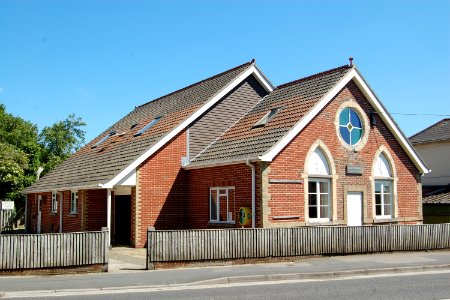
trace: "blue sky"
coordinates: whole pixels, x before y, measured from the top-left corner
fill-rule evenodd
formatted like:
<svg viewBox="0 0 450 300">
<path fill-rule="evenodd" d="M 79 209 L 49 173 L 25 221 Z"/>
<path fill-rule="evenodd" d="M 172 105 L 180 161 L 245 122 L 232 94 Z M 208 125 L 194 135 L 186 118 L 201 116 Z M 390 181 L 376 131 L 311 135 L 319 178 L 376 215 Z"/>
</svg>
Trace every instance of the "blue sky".
<svg viewBox="0 0 450 300">
<path fill-rule="evenodd" d="M 40 129 L 75 113 L 87 122 L 87 140 L 92 139 L 138 105 L 255 58 L 258 65 L 275 85 L 346 64 L 350 55 L 368 82 L 408 136 L 443 118 L 426 114 L 450 115 L 450 1 L 191 1 L 79 0 L 51 1 L 0 0 L 0 102 L 6 105 L 8 111 L 38 125 Z M 395 113 L 420 115 L 409 116 Z"/>
</svg>

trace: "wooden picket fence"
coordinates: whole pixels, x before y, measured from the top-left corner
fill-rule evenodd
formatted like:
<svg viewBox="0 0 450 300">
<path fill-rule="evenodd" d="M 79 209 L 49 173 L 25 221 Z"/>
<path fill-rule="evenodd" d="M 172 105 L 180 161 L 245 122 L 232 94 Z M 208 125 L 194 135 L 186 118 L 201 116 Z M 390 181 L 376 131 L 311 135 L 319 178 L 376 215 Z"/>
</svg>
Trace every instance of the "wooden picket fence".
<svg viewBox="0 0 450 300">
<path fill-rule="evenodd" d="M 21 270 L 49 268 L 82 267 L 93 266 L 101 266 L 102 270 L 107 271 L 108 261 L 109 239 L 109 231 L 105 229 L 101 231 L 87 232 L 61 233 L 43 234 L 10 234 L 0 235 L 0 271 Z"/>
<path fill-rule="evenodd" d="M 399 251 L 408 251 L 450 248 L 450 223 L 445 224 L 421 225 L 405 225 L 349 227 L 309 227 L 254 229 L 224 229 L 202 230 L 172 230 L 156 231 L 152 229 L 148 229 L 147 268 L 152 269 L 154 263 L 163 262 L 190 262 L 197 261 L 279 257 L 365 253 Z"/>
<path fill-rule="evenodd" d="M 0 210 L 0 233 L 3 231 L 13 230 L 12 229 L 13 226 L 11 218 L 13 214 L 13 210 Z"/>
</svg>

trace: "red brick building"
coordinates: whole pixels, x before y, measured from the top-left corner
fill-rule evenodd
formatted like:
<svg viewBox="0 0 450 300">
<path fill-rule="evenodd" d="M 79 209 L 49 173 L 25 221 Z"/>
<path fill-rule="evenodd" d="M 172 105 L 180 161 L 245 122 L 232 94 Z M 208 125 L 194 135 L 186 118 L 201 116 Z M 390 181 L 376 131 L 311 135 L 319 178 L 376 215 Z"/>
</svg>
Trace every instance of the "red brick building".
<svg viewBox="0 0 450 300">
<path fill-rule="evenodd" d="M 67 160 L 26 190 L 27 198 L 27 229 L 32 232 L 45 232 L 97 230 L 104 226 L 111 228 L 113 242 L 142 247 L 146 241 L 146 230 L 150 226 L 160 229 L 240 227 L 244 211 L 250 227 L 343 225 L 357 226 L 384 223 L 421 223 L 421 175 L 429 171 L 386 110 L 354 66 L 344 66 L 274 87 L 252 61 L 137 107 Z"/>
</svg>

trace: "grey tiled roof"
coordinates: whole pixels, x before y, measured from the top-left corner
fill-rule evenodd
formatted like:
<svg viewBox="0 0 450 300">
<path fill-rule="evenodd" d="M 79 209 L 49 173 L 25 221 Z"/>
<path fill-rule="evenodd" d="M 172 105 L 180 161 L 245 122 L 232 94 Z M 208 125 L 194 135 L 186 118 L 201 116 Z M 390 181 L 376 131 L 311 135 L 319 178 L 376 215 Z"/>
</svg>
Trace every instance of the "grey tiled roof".
<svg viewBox="0 0 450 300">
<path fill-rule="evenodd" d="M 238 161 L 248 159 L 254 159 L 264 154 L 290 131 L 296 123 L 310 111 L 328 91 L 332 89 L 352 68 L 347 66 L 344 66 L 301 79 L 280 86 L 260 101 L 257 105 L 213 143 L 190 162 L 189 167 L 226 163 L 228 161 Z M 274 118 L 263 127 L 257 128 L 252 127 L 270 110 L 278 107 L 282 108 Z"/>
<path fill-rule="evenodd" d="M 410 137 L 411 143 L 416 144 L 431 142 L 443 141 L 450 140 L 450 118 L 447 118 L 440 121 L 421 131 Z"/>
<path fill-rule="evenodd" d="M 137 107 L 123 118 L 110 127 L 72 156 L 62 163 L 31 186 L 25 189 L 24 193 L 85 186 L 94 186 L 108 182 L 163 137 L 192 114 L 199 108 L 223 89 L 240 74 L 249 68 L 253 64 L 249 62 L 169 94 Z M 139 137 L 133 135 L 157 116 L 162 116 L 161 120 Z M 91 148 L 94 144 L 112 131 L 118 132 L 96 148 Z M 139 124 L 132 128 L 132 124 Z"/>
<path fill-rule="evenodd" d="M 426 204 L 450 204 L 450 191 L 448 192 L 442 193 L 429 196 L 423 198 L 423 203 Z"/>
</svg>

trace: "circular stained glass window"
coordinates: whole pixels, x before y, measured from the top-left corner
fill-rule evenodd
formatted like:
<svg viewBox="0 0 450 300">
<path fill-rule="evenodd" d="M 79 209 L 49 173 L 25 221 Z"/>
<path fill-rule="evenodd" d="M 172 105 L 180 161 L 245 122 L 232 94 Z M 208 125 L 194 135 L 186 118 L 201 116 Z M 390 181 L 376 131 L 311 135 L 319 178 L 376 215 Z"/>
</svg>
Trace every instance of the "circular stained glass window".
<svg viewBox="0 0 450 300">
<path fill-rule="evenodd" d="M 361 120 L 357 113 L 353 109 L 349 108 L 344 108 L 339 116 L 339 131 L 342 138 L 348 145 L 353 146 L 359 143 L 362 138 L 363 134 L 363 129 Z"/>
</svg>

